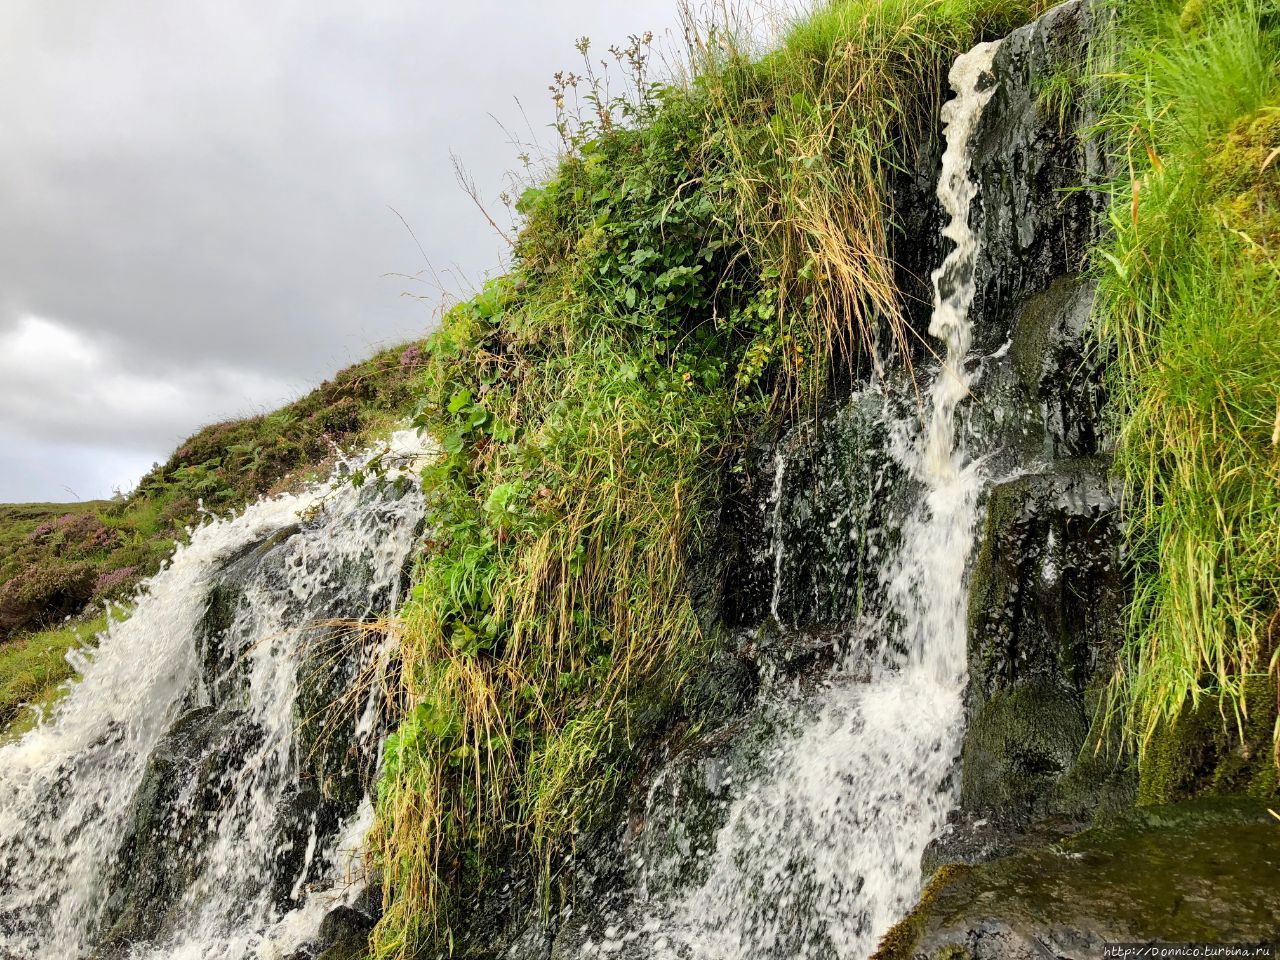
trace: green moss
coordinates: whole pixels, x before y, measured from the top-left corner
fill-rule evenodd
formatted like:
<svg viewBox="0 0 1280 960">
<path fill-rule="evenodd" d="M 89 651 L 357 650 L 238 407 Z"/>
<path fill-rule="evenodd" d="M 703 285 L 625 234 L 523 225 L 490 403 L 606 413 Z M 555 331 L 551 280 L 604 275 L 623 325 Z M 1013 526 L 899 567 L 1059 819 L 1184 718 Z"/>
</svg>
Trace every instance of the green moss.
<svg viewBox="0 0 1280 960">
<path fill-rule="evenodd" d="M 1076 699 L 1051 682 L 1023 684 L 1006 691 L 998 691 L 983 705 L 966 734 L 962 770 L 965 805 L 973 809 L 1021 808 L 1038 800 L 1071 768 L 1085 744 L 1089 726 Z"/>
<path fill-rule="evenodd" d="M 1007 550 L 1002 546 L 1012 531 L 1031 494 L 1033 479 L 1028 476 L 1001 483 L 992 488 L 988 496 L 980 548 L 971 573 L 967 611 L 967 635 L 979 650 L 984 670 L 988 676 L 998 671 L 998 651 L 993 643 L 982 643 L 988 621 L 1005 622 L 1007 618 L 1000 615 L 1016 587 L 1017 568 Z"/>
<path fill-rule="evenodd" d="M 1212 197 L 1212 211 L 1216 219 L 1246 242 L 1242 254 L 1263 266 L 1280 246 L 1280 152 L 1280 104 L 1261 110 L 1238 121 L 1205 161 Z"/>
<path fill-rule="evenodd" d="M 953 881 L 932 890 L 928 901 L 908 918 L 909 932 L 894 931 L 892 958 L 931 954 L 974 937 L 1003 938 L 1010 952 L 1043 949 L 1068 929 L 1083 950 L 1105 942 L 1269 941 L 1275 934 L 1275 917 L 1280 914 L 1280 890 L 1273 881 L 1280 858 L 1280 829 L 1264 802 L 1235 799 L 1204 801 L 1161 807 L 1144 807 L 1072 837 L 963 871 Z"/>
<path fill-rule="evenodd" d="M 1248 715 L 1237 719 L 1234 699 L 1204 696 L 1178 713 L 1175 719 L 1164 721 L 1157 727 L 1140 763 L 1140 804 L 1162 804 L 1199 795 L 1244 795 L 1270 798 L 1278 795 L 1273 736 L 1276 723 L 1277 685 L 1272 677 L 1258 676 L 1246 681 L 1244 696 Z"/>
<path fill-rule="evenodd" d="M 1078 280 L 1069 277 L 1059 279 L 1047 290 L 1033 297 L 1021 308 L 1014 328 L 1009 353 L 1023 390 L 1029 398 L 1039 399 L 1046 360 L 1051 354 L 1052 338 L 1055 321 L 1068 312 L 1068 306 L 1078 291 Z M 1079 95 L 1077 88 L 1072 95 Z"/>
<path fill-rule="evenodd" d="M 1178 28 L 1188 33 L 1196 32 L 1202 29 L 1206 5 L 1206 0 L 1186 0 L 1178 18 Z"/>
<path fill-rule="evenodd" d="M 1071 767 L 1054 783 L 1050 797 L 1050 808 L 1080 822 L 1105 822 L 1129 810 L 1137 799 L 1137 767 L 1134 752 L 1118 726 L 1110 722 L 1107 712 L 1109 693 L 1103 681 L 1086 689 L 1083 700 L 1088 729 Z"/>
<path fill-rule="evenodd" d="M 960 882 L 970 874 L 973 868 L 960 864 L 952 864 L 941 867 L 925 887 L 916 905 L 911 912 L 887 932 L 881 940 L 870 960 L 910 960 L 914 957 L 921 937 L 925 930 L 938 897 L 944 890 Z M 965 960 L 969 955 L 967 949 L 958 944 L 949 944 L 939 948 L 934 960 Z"/>
<path fill-rule="evenodd" d="M 1275 107 L 1266 107 L 1239 119 L 1206 158 L 1206 168 L 1211 180 L 1211 189 L 1216 193 L 1260 192 L 1274 187 L 1280 180 L 1280 171 L 1272 167 L 1276 159 L 1272 153 L 1280 144 L 1280 110 Z"/>
</svg>

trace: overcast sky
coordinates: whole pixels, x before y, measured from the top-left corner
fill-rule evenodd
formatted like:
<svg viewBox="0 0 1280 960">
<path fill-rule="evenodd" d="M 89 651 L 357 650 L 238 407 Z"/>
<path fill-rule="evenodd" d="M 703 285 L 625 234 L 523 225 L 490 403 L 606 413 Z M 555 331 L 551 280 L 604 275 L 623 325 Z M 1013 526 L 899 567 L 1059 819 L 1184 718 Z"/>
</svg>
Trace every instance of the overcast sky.
<svg viewBox="0 0 1280 960">
<path fill-rule="evenodd" d="M 544 145 L 551 146 L 548 83 L 556 69 L 575 67 L 574 38 L 588 34 L 600 49 L 641 31 L 667 32 L 675 23 L 675 0 L 183 0 L 3 0 L 0 9 L 0 502 L 97 498 L 125 488 L 200 425 L 277 406 L 381 346 L 421 335 L 433 322 L 438 295 L 430 283 L 411 280 L 426 267 L 402 214 L 448 288 L 462 293 L 500 268 L 503 245 L 454 180 L 449 152 L 457 153 L 493 205 L 518 152 L 489 114 L 526 139 L 531 136 L 515 97 Z"/>
</svg>

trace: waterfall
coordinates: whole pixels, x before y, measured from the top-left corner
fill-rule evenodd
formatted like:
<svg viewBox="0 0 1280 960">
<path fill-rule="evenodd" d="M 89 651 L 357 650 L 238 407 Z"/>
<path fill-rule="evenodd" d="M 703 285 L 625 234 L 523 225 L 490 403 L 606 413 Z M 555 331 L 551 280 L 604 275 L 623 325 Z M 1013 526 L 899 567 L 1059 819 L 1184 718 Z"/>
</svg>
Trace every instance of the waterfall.
<svg viewBox="0 0 1280 960">
<path fill-rule="evenodd" d="M 390 643 L 375 622 L 397 607 L 405 569 L 423 514 L 422 498 L 402 469 L 415 457 L 411 439 L 397 434 L 389 482 L 359 487 L 343 479 L 253 504 L 237 517 L 204 523 L 140 592 L 131 615 L 110 625 L 93 651 L 79 653 L 83 674 L 49 718 L 0 753 L 0 959 L 71 960 L 88 956 L 220 960 L 282 957 L 313 935 L 325 911 L 354 897 L 360 888 L 347 882 L 372 813 L 364 788 L 373 773 L 382 728 L 378 670 Z"/>
<path fill-rule="evenodd" d="M 237 518 L 207 522 L 140 593 L 130 616 L 111 625 L 94 650 L 76 654 L 83 673 L 48 720 L 0 751 L 0 960 L 284 960 L 312 942 L 326 913 L 363 897 L 359 845 L 373 815 L 370 797 L 383 729 L 380 679 L 392 652 L 383 617 L 398 606 L 405 570 L 425 509 L 407 469 L 385 484 L 358 486 L 340 480 L 252 505 Z M 557 957 L 675 960 L 861 960 L 919 896 L 921 857 L 955 805 L 966 679 L 966 573 L 986 484 L 984 451 L 970 451 L 955 423 L 970 388 L 969 358 L 979 239 L 970 223 L 975 197 L 969 144 L 993 91 L 991 71 L 998 44 L 983 44 L 957 59 L 949 77 L 956 96 L 942 108 L 946 142 L 938 190 L 951 248 L 937 271 L 930 332 L 945 348 L 920 415 L 905 384 L 875 381 L 853 398 L 845 426 L 877 444 L 875 475 L 827 526 L 826 543 L 862 541 L 856 563 L 830 564 L 834 579 L 856 578 L 857 609 L 844 617 L 839 650 L 803 679 L 763 668 L 760 696 L 739 724 L 743 751 L 697 771 L 718 806 L 704 828 L 667 815 L 663 798 L 689 786 L 674 765 L 656 775 L 640 824 L 660 841 L 629 848 L 635 895 L 600 907 L 583 940 L 556 949 Z M 831 611 L 786 579 L 800 552 L 788 538 L 809 516 L 788 514 L 788 491 L 822 475 L 809 445 L 823 442 L 817 431 L 780 440 L 774 453 L 761 560 L 773 575 L 756 634 L 785 649 L 815 642 L 804 624 Z M 402 469 L 415 452 L 399 447 Z"/>
<path fill-rule="evenodd" d="M 769 549 L 771 554 L 773 574 L 770 602 L 770 613 L 774 623 L 780 627 L 785 627 L 779 612 L 785 556 L 784 519 L 784 488 L 787 462 L 784 443 L 780 442 L 775 453 L 773 483 L 769 502 L 772 514 L 771 521 L 771 535 Z"/>
<path fill-rule="evenodd" d="M 956 799 L 955 770 L 963 733 L 966 672 L 966 572 L 985 482 L 981 461 L 955 441 L 955 410 L 970 388 L 966 369 L 978 241 L 968 221 L 976 190 L 970 179 L 969 141 L 992 92 L 991 67 L 998 45 L 991 42 L 958 58 L 949 76 L 956 96 L 943 108 L 946 142 L 938 195 L 951 220 L 943 233 L 955 246 L 934 276 L 936 295 L 930 332 L 945 342 L 945 356 L 931 387 L 926 414 L 894 421 L 894 455 L 916 490 L 894 549 L 881 556 L 878 570 L 885 608 L 815 695 L 780 696 L 769 722 L 792 727 L 765 755 L 762 772 L 748 769 L 735 788 L 726 815 L 706 850 L 692 849 L 686 835 L 679 836 L 673 858 L 705 857 L 707 863 L 692 891 L 661 882 L 671 864 L 640 854 L 642 905 L 578 948 L 579 956 L 653 957 L 686 960 L 849 960 L 868 956 L 891 925 L 903 916 L 919 894 L 924 847 L 941 831 Z M 777 513 L 785 460 L 778 450 L 770 504 Z M 651 794 L 647 822 L 666 823 Z M 780 626 L 775 581 L 770 619 Z M 771 549 L 782 554 L 777 517 Z"/>
</svg>

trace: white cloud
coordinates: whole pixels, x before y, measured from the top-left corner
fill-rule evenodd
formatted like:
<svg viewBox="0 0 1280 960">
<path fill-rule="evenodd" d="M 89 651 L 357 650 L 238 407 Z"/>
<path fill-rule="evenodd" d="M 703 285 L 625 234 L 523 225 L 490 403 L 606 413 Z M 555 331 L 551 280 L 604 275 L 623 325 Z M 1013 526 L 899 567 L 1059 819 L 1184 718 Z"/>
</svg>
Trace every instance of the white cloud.
<svg viewBox="0 0 1280 960">
<path fill-rule="evenodd" d="M 116 490 L 127 491 L 158 461 L 168 457 L 159 447 L 152 451 L 126 450 L 91 444 L 62 443 L 55 439 L 34 438 L 13 430 L 6 424 L 0 422 L 0 447 L 4 452 L 4 469 L 0 474 L 0 502 L 55 502 L 109 498 Z"/>
<path fill-rule="evenodd" d="M 28 315 L 7 330 L 0 330 L 0 414 L 8 460 L 15 461 L 19 476 L 0 477 L 0 500 L 53 497 L 64 498 L 67 487 L 84 497 L 104 496 L 117 486 L 130 486 L 150 464 L 201 424 L 276 407 L 299 394 L 298 386 L 254 371 L 194 360 L 182 366 L 137 367 L 121 344 L 92 337 L 68 325 Z M 56 473 L 45 468 L 46 459 L 60 463 Z"/>
</svg>

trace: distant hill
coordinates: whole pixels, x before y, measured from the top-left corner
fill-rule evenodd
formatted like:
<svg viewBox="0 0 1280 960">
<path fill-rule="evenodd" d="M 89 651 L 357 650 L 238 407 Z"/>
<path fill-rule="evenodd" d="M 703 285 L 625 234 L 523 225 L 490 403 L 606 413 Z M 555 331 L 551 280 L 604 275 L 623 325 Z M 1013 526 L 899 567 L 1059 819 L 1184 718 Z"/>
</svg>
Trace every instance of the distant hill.
<svg viewBox="0 0 1280 960">
<path fill-rule="evenodd" d="M 153 573 L 204 511 L 228 513 L 263 495 L 275 493 L 330 471 L 338 452 L 363 445 L 412 412 L 415 401 L 414 381 L 423 366 L 421 345 L 409 344 L 382 352 L 343 371 L 308 394 L 274 412 L 207 426 L 182 443 L 165 464 L 155 466 L 126 498 L 66 504 L 0 504 L 0 699 L 10 691 L 30 693 L 31 684 L 15 684 L 17 668 L 59 678 L 65 643 L 47 643 L 39 650 L 29 650 L 38 631 L 51 631 L 66 621 L 96 612 L 104 601 L 126 599 L 141 580 Z M 0 703 L 0 722 L 12 714 L 13 704 Z M 60 661 L 48 670 L 43 659 Z"/>
</svg>

